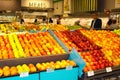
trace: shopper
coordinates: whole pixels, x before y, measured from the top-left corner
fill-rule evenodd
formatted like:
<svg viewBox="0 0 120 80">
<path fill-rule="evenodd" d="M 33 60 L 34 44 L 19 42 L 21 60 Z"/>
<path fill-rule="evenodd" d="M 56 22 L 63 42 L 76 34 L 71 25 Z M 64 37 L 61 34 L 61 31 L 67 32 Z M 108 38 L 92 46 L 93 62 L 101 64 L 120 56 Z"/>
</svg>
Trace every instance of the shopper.
<svg viewBox="0 0 120 80">
<path fill-rule="evenodd" d="M 93 14 L 93 19 L 91 25 L 91 27 L 89 28 L 94 29 L 101 29 L 102 27 L 102 20 L 98 18 L 98 14 L 96 13 Z"/>
<path fill-rule="evenodd" d="M 23 24 L 24 23 L 24 19 L 22 18 L 21 17 L 20 24 Z"/>
<path fill-rule="evenodd" d="M 112 23 L 112 19 L 109 19 L 106 26 L 106 29 L 110 29 L 110 27 Z"/>
<path fill-rule="evenodd" d="M 108 18 L 108 21 L 106 25 L 106 29 L 110 29 L 111 23 L 112 25 L 112 18 L 110 16 L 110 10 L 106 10 L 105 8 L 105 14 Z"/>
<path fill-rule="evenodd" d="M 61 24 L 61 21 L 62 17 L 60 15 L 59 18 L 57 20 L 57 24 Z"/>
<path fill-rule="evenodd" d="M 43 17 L 42 21 L 44 22 L 42 23 L 46 23 L 46 17 Z"/>
<path fill-rule="evenodd" d="M 37 18 L 35 18 L 34 23 L 37 23 L 38 19 L 37 21 Z"/>
<path fill-rule="evenodd" d="M 78 21 L 75 21 L 74 25 L 80 26 L 80 20 L 76 20 Z"/>
<path fill-rule="evenodd" d="M 49 18 L 49 23 L 53 23 L 53 22 L 52 18 Z"/>
<path fill-rule="evenodd" d="M 116 20 L 112 20 L 112 24 L 110 25 L 110 29 L 118 29 L 120 27 L 116 24 Z"/>
</svg>

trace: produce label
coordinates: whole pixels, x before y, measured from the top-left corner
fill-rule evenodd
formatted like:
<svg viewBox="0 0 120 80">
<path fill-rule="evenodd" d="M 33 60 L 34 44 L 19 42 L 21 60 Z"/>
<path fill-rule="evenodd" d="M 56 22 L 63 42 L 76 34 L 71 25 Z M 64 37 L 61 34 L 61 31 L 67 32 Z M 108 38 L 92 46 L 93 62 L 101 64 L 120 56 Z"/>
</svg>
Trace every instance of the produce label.
<svg viewBox="0 0 120 80">
<path fill-rule="evenodd" d="M 29 76 L 29 72 L 22 72 L 21 74 L 20 72 L 20 77 L 23 78 L 24 77 L 28 77 Z"/>
<path fill-rule="evenodd" d="M 47 74 L 48 73 L 54 72 L 54 69 L 50 68 L 48 68 L 47 70 Z"/>
<path fill-rule="evenodd" d="M 112 68 L 111 67 L 107 67 L 106 70 L 106 72 L 112 72 Z"/>
<path fill-rule="evenodd" d="M 88 74 L 88 76 L 94 76 L 94 71 L 89 71 Z"/>
<path fill-rule="evenodd" d="M 73 68 L 73 66 L 66 66 L 66 70 L 72 70 Z"/>
</svg>

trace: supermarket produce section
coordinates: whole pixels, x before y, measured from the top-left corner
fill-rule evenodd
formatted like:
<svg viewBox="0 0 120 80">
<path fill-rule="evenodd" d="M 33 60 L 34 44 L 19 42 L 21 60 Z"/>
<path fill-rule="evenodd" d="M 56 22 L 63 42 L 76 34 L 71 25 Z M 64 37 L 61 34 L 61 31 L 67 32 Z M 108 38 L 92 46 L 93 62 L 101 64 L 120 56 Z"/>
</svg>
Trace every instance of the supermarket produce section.
<svg viewBox="0 0 120 80">
<path fill-rule="evenodd" d="M 101 80 L 112 79 L 119 80 L 120 78 L 120 39 L 119 34 L 120 36 L 120 31 L 119 29 L 111 31 L 109 30 L 87 30 L 85 29 L 80 26 L 76 26 L 54 25 L 41 25 L 29 24 L 25 25 L 9 24 L 0 24 L 0 32 L 1 30 L 0 39 L 0 80 L 34 80 L 32 79 L 39 80 L 91 80 Z M 7 29 L 10 28 L 12 29 Z"/>
</svg>

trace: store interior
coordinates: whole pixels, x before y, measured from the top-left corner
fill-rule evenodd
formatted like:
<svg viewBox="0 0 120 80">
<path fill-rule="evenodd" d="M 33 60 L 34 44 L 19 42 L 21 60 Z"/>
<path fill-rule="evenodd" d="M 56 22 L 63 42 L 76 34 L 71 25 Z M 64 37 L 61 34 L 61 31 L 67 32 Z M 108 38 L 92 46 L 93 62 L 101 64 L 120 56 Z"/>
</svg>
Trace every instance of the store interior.
<svg viewBox="0 0 120 80">
<path fill-rule="evenodd" d="M 0 80 L 120 80 L 120 0 L 0 0 Z"/>
</svg>

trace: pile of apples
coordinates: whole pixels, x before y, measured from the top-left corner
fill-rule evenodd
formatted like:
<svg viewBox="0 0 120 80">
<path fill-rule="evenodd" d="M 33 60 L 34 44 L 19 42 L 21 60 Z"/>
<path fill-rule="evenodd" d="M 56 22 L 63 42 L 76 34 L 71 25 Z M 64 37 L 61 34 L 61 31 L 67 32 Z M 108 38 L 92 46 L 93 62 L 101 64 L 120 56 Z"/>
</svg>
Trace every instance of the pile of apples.
<svg viewBox="0 0 120 80">
<path fill-rule="evenodd" d="M 26 57 L 26 56 L 21 45 L 19 40 L 17 36 L 17 34 L 13 33 L 12 33 L 8 35 L 9 40 L 13 50 L 15 58 L 22 58 Z"/>
<path fill-rule="evenodd" d="M 67 30 L 68 30 L 67 26 L 63 25 L 56 25 L 50 24 L 46 25 L 42 25 L 28 24 L 21 24 L 23 25 L 16 23 L 11 23 L 9 24 L 0 24 L 0 31 L 4 33 L 12 32 L 25 31 L 31 31 L 32 30 L 36 32 L 37 30 L 41 31 L 45 29 L 48 30 L 49 29 L 57 31 L 56 30 L 58 31 Z"/>
<path fill-rule="evenodd" d="M 17 35 L 23 49 L 25 54 L 27 57 L 34 56 L 50 55 L 59 54 L 64 54 L 65 52 L 63 48 L 61 47 L 60 46 L 48 32 L 38 32 L 40 33 L 29 34 L 31 33 L 19 34 Z"/>
<path fill-rule="evenodd" d="M 2 35 L 0 35 L 0 59 L 5 59 L 14 58 L 15 57 L 13 52 L 12 47 L 10 43 L 10 41 L 6 34 Z"/>
<path fill-rule="evenodd" d="M 68 30 L 68 28 L 64 25 L 48 25 L 48 28 L 52 30 L 59 31 Z"/>
<path fill-rule="evenodd" d="M 92 51 L 86 52 L 82 52 L 81 51 L 80 56 L 82 56 L 82 57 L 86 63 L 86 67 L 84 68 L 84 72 L 87 72 L 92 70 L 96 70 L 103 69 L 107 67 L 112 67 L 113 65 L 113 63 L 108 60 L 104 55 L 104 53 L 100 50 L 94 50 Z"/>
<path fill-rule="evenodd" d="M 62 40 L 69 49 L 70 51 L 74 46 L 76 48 L 78 52 L 84 51 L 97 50 L 101 49 L 101 47 L 100 47 L 95 44 L 93 44 L 95 43 L 91 41 L 78 30 L 74 30 L 76 31 L 63 31 L 55 32 L 55 33 L 61 40 L 61 42 Z"/>
<path fill-rule="evenodd" d="M 43 63 L 37 63 L 36 66 L 39 71 L 41 71 L 49 69 L 49 68 L 54 69 L 66 68 L 68 66 L 74 66 L 75 68 L 76 64 L 73 60 L 62 60 L 60 61 L 52 62 L 54 61 Z"/>
<path fill-rule="evenodd" d="M 22 64 L 24 65 L 20 65 L 9 67 L 10 66 L 5 66 L 2 68 L 0 68 L 0 77 L 5 76 L 12 76 L 20 74 L 24 72 L 32 72 L 30 73 L 38 71 L 37 70 L 37 68 L 32 64 L 27 64 L 29 65 L 25 64 Z"/>
<path fill-rule="evenodd" d="M 120 36 L 120 29 L 114 29 L 114 31 L 113 32 Z"/>
<path fill-rule="evenodd" d="M 2 33 L 15 32 L 16 31 L 12 24 L 0 24 L 0 30 Z"/>
<path fill-rule="evenodd" d="M 114 66 L 116 66 L 120 65 L 120 50 L 119 52 L 120 48 L 120 38 L 118 37 L 119 36 L 114 33 L 110 31 L 98 30 L 99 31 L 93 30 L 90 31 L 86 30 L 81 30 L 82 33 L 94 42 L 96 43 L 94 44 L 96 44 L 101 47 L 102 47 L 102 52 L 103 52 L 105 57 L 111 62 L 112 62 Z"/>
<path fill-rule="evenodd" d="M 66 52 L 64 50 L 56 41 L 48 32 L 40 32 L 38 33 L 33 33 L 35 34 L 28 33 L 24 33 L 20 34 L 12 33 L 8 34 L 0 35 L 0 59 L 4 59 L 17 58 L 22 58 L 34 56 L 52 55 L 59 54 L 65 54 Z"/>
<path fill-rule="evenodd" d="M 26 64 L 20 65 L 9 67 L 10 66 L 5 66 L 2 68 L 0 68 L 0 77 L 6 76 L 4 77 L 8 76 L 11 76 L 18 75 L 24 72 L 33 73 L 38 71 L 42 71 L 46 70 L 50 68 L 54 70 L 55 69 L 66 68 L 67 66 L 71 66 L 75 67 L 76 65 L 76 63 L 74 61 L 70 60 L 63 60 L 54 62 L 53 61 L 44 63 L 37 63 L 36 65 L 32 64 L 27 64 L 29 65 Z"/>
</svg>

